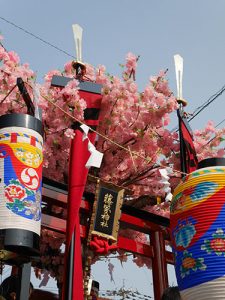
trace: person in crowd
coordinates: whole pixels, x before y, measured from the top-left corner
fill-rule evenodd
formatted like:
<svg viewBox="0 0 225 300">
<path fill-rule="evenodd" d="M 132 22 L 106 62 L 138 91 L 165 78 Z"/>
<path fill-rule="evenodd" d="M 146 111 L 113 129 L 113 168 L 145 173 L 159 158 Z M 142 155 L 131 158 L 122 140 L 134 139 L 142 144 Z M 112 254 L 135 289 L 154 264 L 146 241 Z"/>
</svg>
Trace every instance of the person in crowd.
<svg viewBox="0 0 225 300">
<path fill-rule="evenodd" d="M 2 299 L 11 300 L 16 300 L 16 291 L 18 290 L 19 286 L 19 279 L 18 275 L 12 275 L 8 277 L 1 283 L 0 290 Z M 32 283 L 30 283 L 30 294 L 32 293 L 33 287 Z M 0 299 L 1 300 L 1 297 Z"/>
<path fill-rule="evenodd" d="M 162 296 L 161 300 L 182 300 L 178 287 L 174 286 L 175 287 L 170 287 L 165 290 Z"/>
<path fill-rule="evenodd" d="M 30 296 L 29 300 L 38 300 L 42 299 L 47 300 L 54 300 L 59 299 L 58 295 L 52 293 L 48 291 L 38 290 L 40 289 L 34 289 Z"/>
<path fill-rule="evenodd" d="M 90 299 L 95 300 L 99 299 L 98 298 L 99 290 L 99 282 L 98 282 L 94 280 L 93 279 L 92 284 L 90 296 L 93 297 Z"/>
<path fill-rule="evenodd" d="M 3 281 L 0 287 L 0 300 L 15 300 L 17 299 L 16 294 L 17 289 L 18 291 L 19 285 L 19 279 L 18 275 L 11 275 Z M 54 300 L 59 299 L 58 295 L 52 293 L 47 291 L 36 289 L 34 289 L 32 283 L 30 283 L 30 295 L 29 300 L 38 300 L 42 299 L 47 300 Z"/>
</svg>

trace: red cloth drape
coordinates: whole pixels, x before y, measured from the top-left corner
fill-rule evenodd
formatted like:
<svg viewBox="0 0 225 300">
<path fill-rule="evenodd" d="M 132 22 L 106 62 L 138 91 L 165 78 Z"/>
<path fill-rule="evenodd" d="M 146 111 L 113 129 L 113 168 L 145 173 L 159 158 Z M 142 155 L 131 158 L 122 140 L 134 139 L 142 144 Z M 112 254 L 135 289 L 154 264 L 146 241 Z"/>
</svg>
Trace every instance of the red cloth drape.
<svg viewBox="0 0 225 300">
<path fill-rule="evenodd" d="M 88 174 L 88 170 L 85 165 L 90 155 L 88 148 L 88 139 L 82 141 L 83 133 L 79 128 L 75 130 L 75 136 L 71 143 L 69 170 L 69 182 L 67 215 L 66 248 L 65 262 L 64 283 L 64 300 L 70 300 L 65 298 L 66 281 L 68 280 L 68 276 L 73 276 L 73 288 L 71 300 L 83 300 L 83 283 L 82 260 L 79 219 L 79 210 Z M 82 91 L 80 91 L 80 96 L 87 101 L 87 108 L 85 114 L 85 124 L 91 127 L 94 125 L 95 129 L 98 124 L 98 116 L 101 103 L 101 95 Z M 69 250 L 73 252 L 73 261 L 72 274 L 68 274 L 67 270 L 68 256 Z M 88 136 L 90 141 L 94 144 L 96 134 L 91 131 L 90 130 Z M 74 249 L 70 249 L 71 241 L 73 233 L 75 234 Z"/>
<path fill-rule="evenodd" d="M 181 165 L 183 165 L 186 167 L 181 171 L 188 173 L 190 173 L 196 170 L 198 166 L 198 161 L 193 141 L 193 138 L 190 127 L 187 121 L 183 116 L 183 113 L 178 110 L 179 125 L 179 129 L 181 142 L 181 149 L 182 147 L 184 152 L 183 155 L 185 157 L 180 157 L 182 158 L 180 159 L 185 161 L 181 161 Z M 182 149 L 179 150 L 182 152 Z"/>
<path fill-rule="evenodd" d="M 182 118 L 181 119 L 181 135 L 183 139 L 185 146 L 186 157 L 185 158 L 187 161 L 187 173 L 190 173 L 196 170 L 198 166 L 198 161 L 194 145 L 192 136 L 190 132 L 187 128 Z"/>
</svg>

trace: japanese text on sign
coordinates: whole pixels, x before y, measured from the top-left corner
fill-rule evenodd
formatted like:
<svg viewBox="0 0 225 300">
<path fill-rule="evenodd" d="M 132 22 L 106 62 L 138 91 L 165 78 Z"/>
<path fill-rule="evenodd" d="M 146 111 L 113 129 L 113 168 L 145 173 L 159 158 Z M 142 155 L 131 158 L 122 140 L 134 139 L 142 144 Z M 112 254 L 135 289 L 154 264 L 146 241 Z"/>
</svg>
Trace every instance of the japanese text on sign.
<svg viewBox="0 0 225 300">
<path fill-rule="evenodd" d="M 111 211 L 111 207 L 113 203 L 112 198 L 113 200 L 113 196 L 111 194 L 107 193 L 104 197 L 103 215 L 102 213 L 101 217 L 102 221 L 101 223 L 101 227 L 108 227 L 108 222 L 110 218 Z"/>
</svg>

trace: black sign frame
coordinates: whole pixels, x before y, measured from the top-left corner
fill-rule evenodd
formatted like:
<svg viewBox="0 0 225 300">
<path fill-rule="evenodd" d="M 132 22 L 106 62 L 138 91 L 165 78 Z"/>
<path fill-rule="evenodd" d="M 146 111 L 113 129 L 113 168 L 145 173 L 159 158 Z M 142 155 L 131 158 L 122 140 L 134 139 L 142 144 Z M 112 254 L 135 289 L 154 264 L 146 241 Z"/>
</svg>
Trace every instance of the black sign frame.
<svg viewBox="0 0 225 300">
<path fill-rule="evenodd" d="M 97 186 L 93 208 L 93 210 L 90 227 L 89 242 L 94 234 L 107 239 L 114 243 L 117 242 L 118 233 L 119 229 L 119 221 L 121 214 L 121 209 L 123 201 L 124 190 L 111 184 L 100 182 L 97 183 Z"/>
</svg>

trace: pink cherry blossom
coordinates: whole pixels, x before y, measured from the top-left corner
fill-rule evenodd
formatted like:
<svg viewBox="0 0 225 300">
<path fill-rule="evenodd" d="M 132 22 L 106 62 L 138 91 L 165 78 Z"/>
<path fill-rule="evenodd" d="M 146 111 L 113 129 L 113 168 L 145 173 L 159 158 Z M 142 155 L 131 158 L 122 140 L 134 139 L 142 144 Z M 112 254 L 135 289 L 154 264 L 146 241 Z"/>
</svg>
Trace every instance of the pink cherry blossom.
<svg viewBox="0 0 225 300">
<path fill-rule="evenodd" d="M 178 107 L 177 101 L 170 89 L 166 75 L 166 71 L 161 71 L 156 75 L 151 77 L 143 91 L 140 91 L 135 79 L 135 74 L 137 70 L 138 56 L 128 52 L 121 76 L 109 75 L 105 67 L 101 65 L 96 69 L 89 64 L 85 64 L 86 68 L 85 80 L 96 82 L 102 85 L 102 102 L 98 129 L 99 135 L 96 144 L 97 149 L 104 154 L 103 160 L 98 175 L 103 181 L 109 181 L 117 185 L 126 187 L 132 195 L 130 202 L 152 213 L 169 217 L 169 203 L 164 203 L 165 193 L 158 170 L 159 166 L 167 167 L 168 165 L 172 167 L 170 182 L 172 189 L 180 182 L 179 140 L 177 132 L 171 132 L 167 127 L 170 123 L 170 116 Z M 84 111 L 87 105 L 85 99 L 80 98 L 79 87 L 79 82 L 75 79 L 76 73 L 73 66 L 74 62 L 69 60 L 62 71 L 56 70 L 49 71 L 44 78 L 44 83 L 36 85 L 40 92 L 39 107 L 41 108 L 45 134 L 43 175 L 61 182 L 66 182 L 68 175 L 68 164 L 71 139 L 75 136 L 71 126 L 77 120 L 82 122 L 84 118 Z M 13 112 L 20 113 L 26 113 L 26 107 L 21 98 L 17 87 L 6 97 L 15 85 L 18 77 L 22 78 L 31 97 L 33 99 L 33 88 L 36 76 L 27 63 L 21 64 L 19 57 L 14 51 L 7 52 L 0 44 L 0 115 Z M 63 257 L 63 249 L 64 238 L 60 237 L 48 230 L 42 228 L 41 261 L 36 267 L 46 270 L 60 282 L 62 281 Z M 224 155 L 224 150 L 221 144 L 225 138 L 225 128 L 219 129 L 215 128 L 213 122 L 209 121 L 205 128 L 194 131 L 194 142 L 199 160 L 210 157 L 220 157 Z M 72 79 L 64 88 L 51 87 L 52 75 L 66 76 Z M 148 242 L 145 235 L 129 230 L 122 231 L 119 233 L 144 243 Z M 138 255 L 134 260 L 138 266 L 151 266 L 151 261 Z M 163 201 L 159 204 L 153 205 L 141 200 L 149 197 L 156 198 L 159 195 Z M 87 183 L 86 190 L 95 192 L 95 184 Z M 54 213 L 66 215 L 66 210 L 61 211 L 54 208 Z M 46 281 L 48 277 L 42 270 L 42 276 Z M 45 254 L 50 252 L 56 255 Z"/>
</svg>

